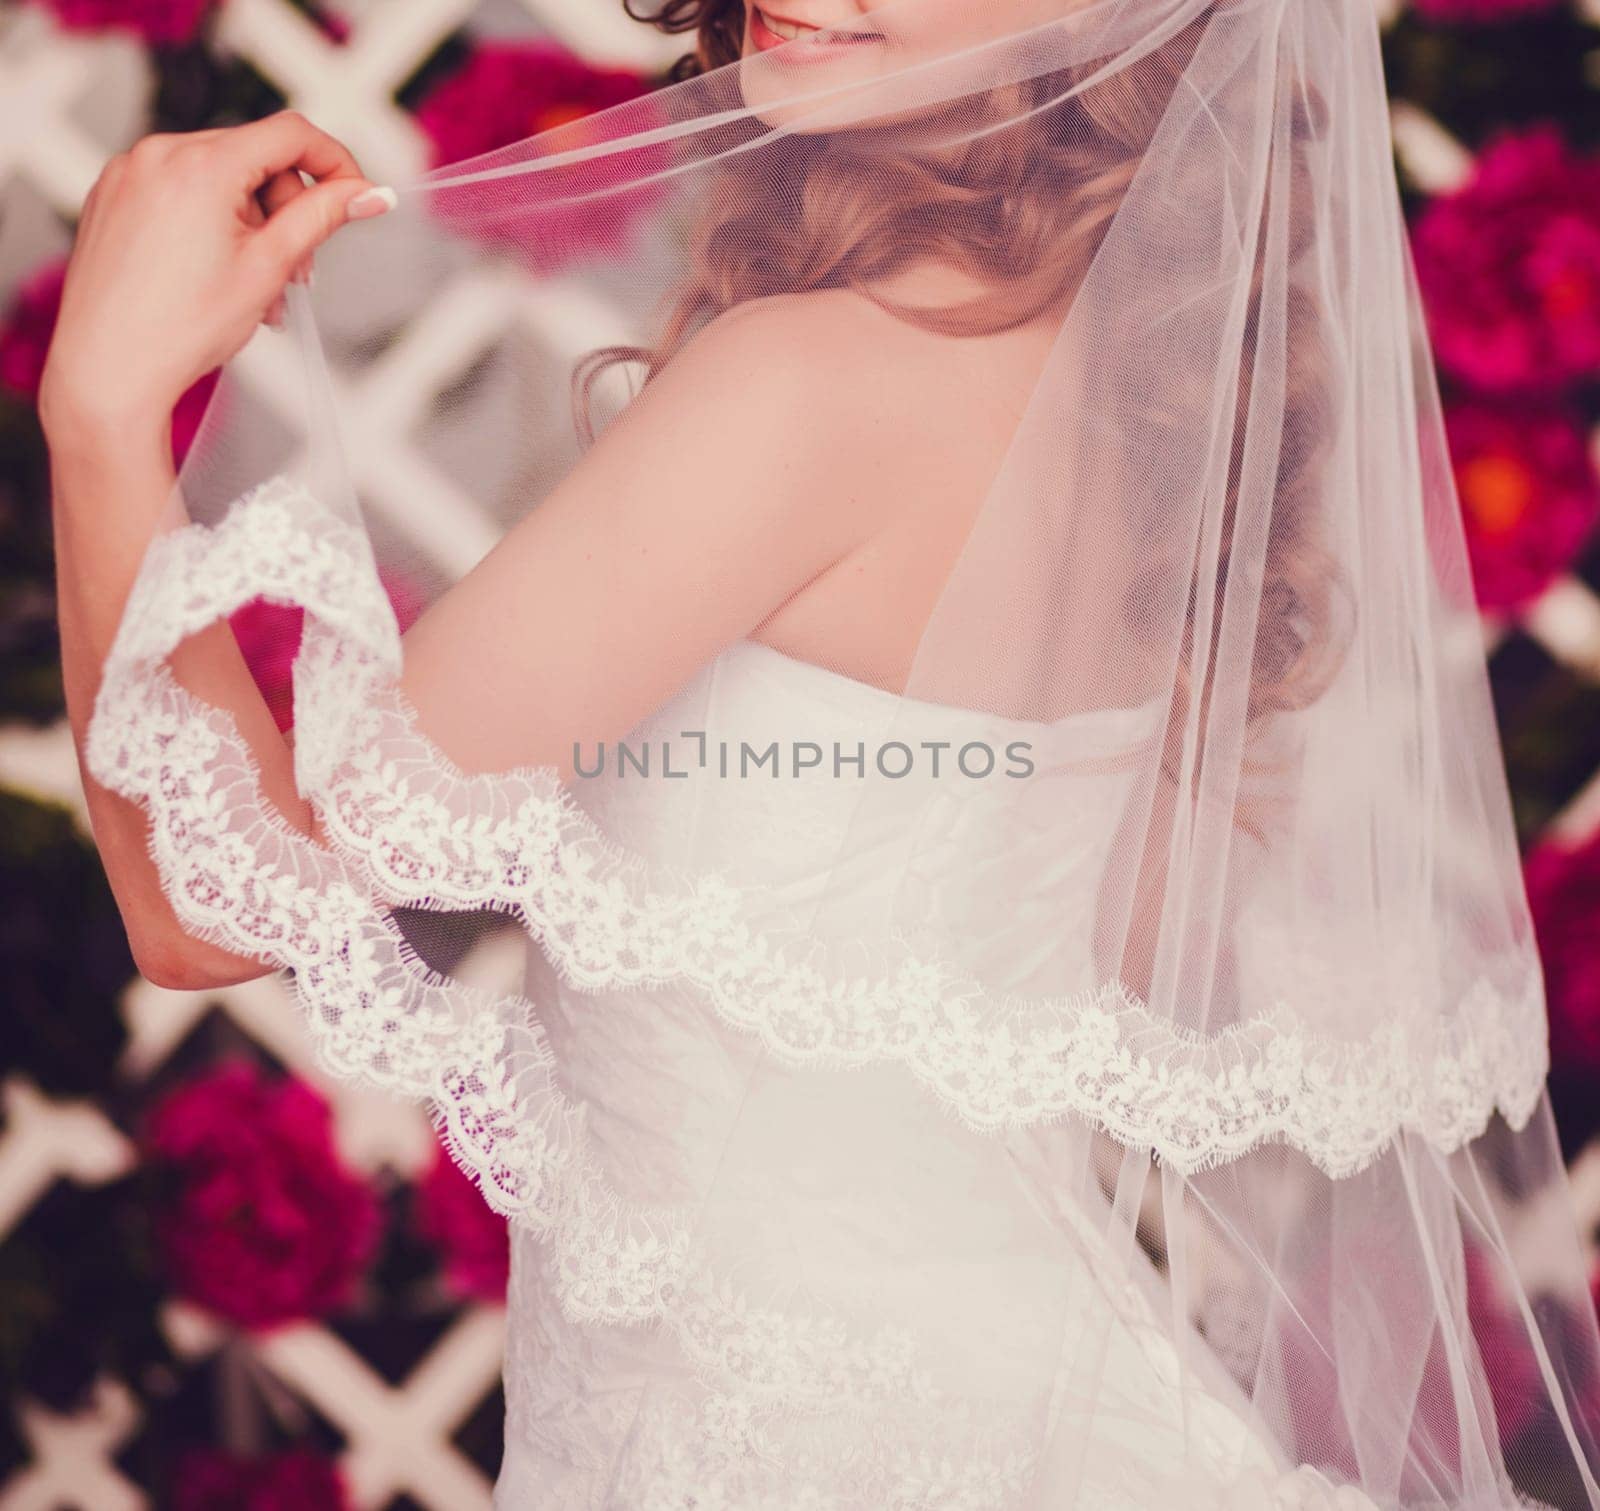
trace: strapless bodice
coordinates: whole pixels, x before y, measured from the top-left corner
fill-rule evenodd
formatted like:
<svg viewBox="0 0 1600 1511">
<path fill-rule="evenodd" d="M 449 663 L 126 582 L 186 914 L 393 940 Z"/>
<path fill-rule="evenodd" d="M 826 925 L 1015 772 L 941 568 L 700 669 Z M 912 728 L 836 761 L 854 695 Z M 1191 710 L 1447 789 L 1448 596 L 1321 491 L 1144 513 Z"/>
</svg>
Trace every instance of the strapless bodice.
<svg viewBox="0 0 1600 1511">
<path fill-rule="evenodd" d="M 580 1109 L 585 1145 L 608 1203 L 621 1202 L 626 1235 L 577 1208 L 552 1244 L 515 1232 L 507 1371 L 508 1453 L 496 1505 L 529 1506 L 763 1505 L 760 1480 L 815 1487 L 819 1505 L 890 1505 L 885 1476 L 960 1469 L 971 1489 L 936 1504 L 978 1508 L 1010 1504 L 1033 1467 L 1011 1434 L 1036 1447 L 1074 1409 L 1074 1370 L 1115 1381 L 1102 1402 L 1148 1418 L 1171 1354 L 1124 1281 L 1101 1281 L 1095 1227 L 1055 1201 L 1056 1172 L 1030 1136 L 975 1133 L 912 1076 L 883 1056 L 799 1055 L 765 1031 L 763 1002 L 708 1004 L 703 992 L 675 980 L 630 988 L 585 989 L 562 976 L 539 947 L 529 948 L 525 994 L 536 1007 L 565 1099 Z M 1155 710 L 1104 710 L 1045 726 L 909 699 L 744 641 L 715 658 L 666 705 L 605 754 L 604 774 L 579 776 L 575 801 L 627 852 L 695 877 L 712 873 L 753 892 L 752 920 L 767 920 L 838 966 L 891 938 L 924 942 L 1001 990 L 1068 991 L 1093 979 L 1091 908 L 1080 895 L 1115 832 Z M 666 1329 L 580 1314 L 573 1282 L 601 1248 L 610 1271 L 659 1263 L 652 1212 L 688 1214 L 686 1246 L 665 1302 L 678 1322 Z M 1106 1456 L 1107 1473 L 1126 1489 L 1130 1456 L 1165 1474 L 1185 1461 L 1177 1448 L 1149 1454 L 1150 1433 Z M 1273 1463 L 1224 1411 L 1214 1429 L 1233 1466 Z M 850 983 L 817 978 L 816 994 L 848 1010 Z M 1125 1503 L 1157 1504 L 1167 1492 L 1136 1475 L 1142 1488 Z M 598 772 L 601 752 L 580 751 L 580 768 Z M 1008 763 L 1031 766 L 1026 778 L 1002 775 Z M 746 747 L 767 758 L 758 769 L 744 765 Z"/>
<path fill-rule="evenodd" d="M 603 773 L 574 782 L 574 796 L 606 833 L 649 863 L 715 874 L 756 890 L 820 938 L 923 937 L 991 988 L 1056 994 L 1089 985 L 1091 974 L 1089 891 L 1082 883 L 1109 847 L 1139 768 L 1133 758 L 1150 737 L 1156 705 L 1073 714 L 1050 725 L 905 697 L 744 639 L 711 661 L 670 701 L 603 756 Z M 598 748 L 583 752 L 585 770 L 602 766 Z"/>
</svg>

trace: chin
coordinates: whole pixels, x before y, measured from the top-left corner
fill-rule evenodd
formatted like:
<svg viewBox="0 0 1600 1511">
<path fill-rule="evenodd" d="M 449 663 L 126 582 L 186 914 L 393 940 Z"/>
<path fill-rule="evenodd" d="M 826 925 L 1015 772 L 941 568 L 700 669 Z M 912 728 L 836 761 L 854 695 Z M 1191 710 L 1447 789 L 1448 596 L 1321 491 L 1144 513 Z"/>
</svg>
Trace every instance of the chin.
<svg viewBox="0 0 1600 1511">
<path fill-rule="evenodd" d="M 740 62 L 740 89 L 745 105 L 766 124 L 803 134 L 819 134 L 883 123 L 885 108 L 874 85 L 883 72 L 852 58 L 800 67 L 786 66 L 768 53 L 747 54 Z"/>
</svg>

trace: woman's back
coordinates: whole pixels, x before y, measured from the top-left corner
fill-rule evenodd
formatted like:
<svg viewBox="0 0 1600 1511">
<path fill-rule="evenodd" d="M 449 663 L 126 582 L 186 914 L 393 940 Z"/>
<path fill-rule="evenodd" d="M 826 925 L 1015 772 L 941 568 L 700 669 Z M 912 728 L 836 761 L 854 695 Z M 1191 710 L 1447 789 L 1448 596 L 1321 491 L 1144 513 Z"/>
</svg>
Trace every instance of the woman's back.
<svg viewBox="0 0 1600 1511">
<path fill-rule="evenodd" d="M 818 512 L 842 509 L 859 517 L 862 538 L 766 618 L 753 636 L 787 653 L 891 690 L 904 688 L 918 641 L 1002 463 L 1044 364 L 1059 341 L 1059 319 L 1037 319 L 1013 330 L 974 336 L 947 336 L 886 312 L 860 293 L 826 290 L 738 305 L 730 318 L 777 363 L 798 359 L 814 380 L 816 406 L 788 417 L 817 449 L 829 470 L 818 476 Z M 933 304 L 954 298 L 963 281 L 932 267 L 879 291 L 892 297 Z M 853 440 L 843 446 L 810 416 L 844 403 L 859 407 L 863 427 L 839 426 Z M 825 394 L 842 369 L 852 373 L 843 391 Z M 735 421 L 730 444 L 735 445 L 743 423 Z"/>
</svg>

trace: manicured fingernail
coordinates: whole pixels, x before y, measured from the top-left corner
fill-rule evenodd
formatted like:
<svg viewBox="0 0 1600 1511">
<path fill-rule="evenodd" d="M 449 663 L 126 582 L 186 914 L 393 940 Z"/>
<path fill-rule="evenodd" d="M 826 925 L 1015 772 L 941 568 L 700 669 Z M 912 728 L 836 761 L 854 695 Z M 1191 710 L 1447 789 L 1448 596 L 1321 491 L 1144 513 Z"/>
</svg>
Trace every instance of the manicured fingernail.
<svg viewBox="0 0 1600 1511">
<path fill-rule="evenodd" d="M 387 186 L 377 186 L 363 191 L 347 203 L 347 219 L 367 218 L 384 213 L 397 205 L 398 197 L 394 189 Z"/>
</svg>

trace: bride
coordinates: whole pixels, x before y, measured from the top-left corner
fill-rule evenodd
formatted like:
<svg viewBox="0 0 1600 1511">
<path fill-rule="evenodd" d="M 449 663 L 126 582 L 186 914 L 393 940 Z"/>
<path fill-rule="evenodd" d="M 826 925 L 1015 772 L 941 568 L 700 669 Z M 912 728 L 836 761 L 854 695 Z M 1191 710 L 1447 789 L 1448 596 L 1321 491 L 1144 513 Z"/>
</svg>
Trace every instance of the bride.
<svg viewBox="0 0 1600 1511">
<path fill-rule="evenodd" d="M 287 968 L 327 1066 L 420 1098 L 514 1232 L 501 1507 L 1298 1508 L 1600 1506 L 1591 1411 L 1600 1351 L 1546 1099 L 1544 1010 L 1439 414 L 1394 183 L 1374 17 L 1351 0 L 673 0 L 651 19 L 697 42 L 669 88 L 394 188 L 370 184 L 346 147 L 291 111 L 239 128 L 147 138 L 109 164 L 85 204 L 40 400 L 51 453 L 65 679 L 95 830 L 141 972 L 159 985 L 204 989 Z M 291 730 L 281 733 L 224 619 L 256 596 L 303 608 Z M 529 934 L 522 990 L 503 994 L 453 973 L 484 908 L 511 914 Z M 452 379 L 401 442 L 373 406 L 447 350 Z M 175 476 L 169 414 L 188 385 L 224 365 L 203 431 Z M 296 362 L 234 362 L 264 320 Z M 425 607 L 403 631 L 392 598 L 399 580 Z"/>
</svg>

